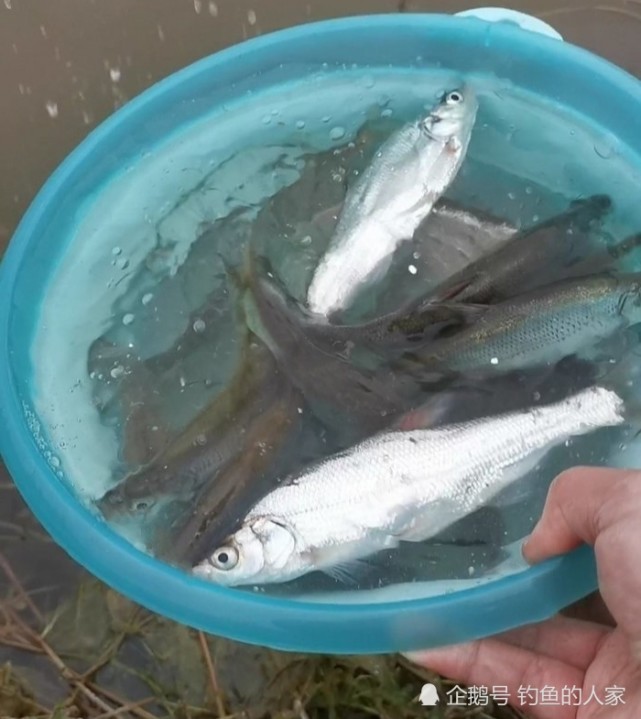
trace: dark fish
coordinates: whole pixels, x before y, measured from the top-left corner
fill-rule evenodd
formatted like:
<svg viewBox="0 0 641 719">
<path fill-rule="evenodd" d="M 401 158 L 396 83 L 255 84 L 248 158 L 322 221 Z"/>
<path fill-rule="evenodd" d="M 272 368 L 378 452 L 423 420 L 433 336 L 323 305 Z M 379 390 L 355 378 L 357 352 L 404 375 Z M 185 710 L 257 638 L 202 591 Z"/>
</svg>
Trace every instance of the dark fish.
<svg viewBox="0 0 641 719">
<path fill-rule="evenodd" d="M 212 472 L 197 494 L 188 498 L 189 508 L 181 514 L 169 531 L 162 529 L 162 537 L 156 544 L 156 553 L 169 561 L 189 565 L 202 559 L 216 542 L 234 529 L 253 505 L 274 488 L 273 477 L 269 470 L 285 446 L 295 442 L 301 430 L 303 401 L 299 394 L 279 371 L 272 380 L 261 386 L 261 393 L 256 397 L 251 420 L 241 428 L 234 424 L 235 452 Z"/>
<path fill-rule="evenodd" d="M 487 376 L 542 366 L 551 366 L 563 359 L 593 349 L 596 344 L 641 321 L 641 274 L 616 276 L 608 273 L 560 281 L 490 307 L 482 314 L 474 325 L 460 331 L 454 336 L 437 340 L 401 360 L 400 367 L 431 372 L 437 369 L 458 373 L 480 373 Z"/>
<path fill-rule="evenodd" d="M 358 367 L 336 353 L 323 350 L 306 335 L 304 326 L 298 321 L 298 314 L 291 311 L 287 297 L 263 261 L 259 263 L 252 252 L 249 263 L 249 270 L 244 280 L 247 284 L 247 316 L 256 318 L 257 326 L 251 328 L 268 346 L 291 381 L 311 404 L 318 403 L 332 408 L 357 422 L 360 430 L 367 433 L 379 430 L 389 423 L 390 419 L 405 411 L 419 400 L 420 386 L 413 380 L 386 370 L 379 372 Z"/>
<path fill-rule="evenodd" d="M 542 285 L 561 279 L 567 274 L 567 268 L 584 258 L 589 234 L 611 209 L 612 201 L 607 195 L 596 195 L 574 202 L 565 213 L 551 218 L 515 236 L 492 253 L 484 256 L 453 275 L 434 290 L 433 297 L 437 300 L 454 300 L 458 302 L 493 303 L 516 296 Z"/>
<path fill-rule="evenodd" d="M 241 362 L 230 384 L 172 441 L 148 464 L 125 478 L 101 498 L 98 505 L 106 516 L 119 512 L 145 511 L 155 504 L 158 499 L 167 495 L 190 495 L 230 459 L 237 454 L 237 434 L 251 424 L 255 416 L 270 406 L 274 393 L 282 389 L 277 366 L 269 350 L 262 343 L 248 340 Z"/>
</svg>

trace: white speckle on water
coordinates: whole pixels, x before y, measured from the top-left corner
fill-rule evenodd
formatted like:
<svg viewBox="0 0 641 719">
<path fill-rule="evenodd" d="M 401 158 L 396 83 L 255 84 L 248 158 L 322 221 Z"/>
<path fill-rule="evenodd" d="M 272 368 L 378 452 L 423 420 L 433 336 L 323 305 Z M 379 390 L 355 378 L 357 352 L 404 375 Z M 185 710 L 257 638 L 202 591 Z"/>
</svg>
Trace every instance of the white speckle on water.
<svg viewBox="0 0 641 719">
<path fill-rule="evenodd" d="M 165 40 L 165 36 L 164 31 L 161 25 L 159 23 L 157 26 L 157 33 L 159 38 L 161 42 Z"/>
<path fill-rule="evenodd" d="M 322 118 L 322 122 L 325 123 L 329 123 L 331 119 L 331 116 L 325 116 Z"/>
<path fill-rule="evenodd" d="M 120 68 L 116 67 L 111 67 L 109 70 L 109 74 L 112 82 L 115 83 L 119 82 L 121 78 L 121 72 Z"/>
<path fill-rule="evenodd" d="M 199 434 L 195 439 L 196 444 L 203 446 L 206 444 L 207 438 L 205 434 Z"/>
<path fill-rule="evenodd" d="M 417 274 L 417 270 L 418 271 L 416 266 L 412 264 L 411 263 L 408 267 L 408 270 L 410 274 L 415 275 Z"/>
<path fill-rule="evenodd" d="M 499 360 L 498 357 L 492 357 L 490 360 L 490 364 L 494 365 L 498 365 L 499 364 Z"/>
<path fill-rule="evenodd" d="M 516 194 L 512 192 L 509 192 L 507 196 L 512 201 L 516 199 Z"/>
<path fill-rule="evenodd" d="M 412 254 L 413 259 L 418 260 L 420 257 L 420 252 L 416 251 Z"/>
<path fill-rule="evenodd" d="M 200 14 L 200 13 L 202 9 L 202 0 L 194 0 L 194 9 L 196 13 L 196 14 Z"/>
<path fill-rule="evenodd" d="M 304 120 L 298 120 L 296 123 L 296 127 L 297 129 L 301 129 L 305 128 L 305 124 L 306 124 Z"/>
<path fill-rule="evenodd" d="M 475 568 L 473 566 L 469 566 L 468 569 L 468 574 L 469 576 L 473 576 L 475 572 Z"/>
<path fill-rule="evenodd" d="M 113 368 L 110 372 L 111 377 L 115 379 L 122 376 L 123 375 L 125 371 L 123 366 L 121 365 L 117 365 L 117 366 Z"/>
<path fill-rule="evenodd" d="M 262 118 L 262 123 L 266 125 L 268 125 L 271 123 L 272 119 L 271 115 L 264 115 Z"/>
<path fill-rule="evenodd" d="M 4 4 L 7 9 L 9 10 L 13 9 L 12 8 L 11 0 L 4 0 Z"/>
<path fill-rule="evenodd" d="M 525 192 L 527 195 L 531 195 L 533 192 L 533 188 L 530 186 L 526 186 L 525 188 Z"/>
<path fill-rule="evenodd" d="M 297 411 L 299 414 L 303 414 L 303 410 L 300 406 L 299 408 L 298 406 Z"/>
<path fill-rule="evenodd" d="M 85 110 L 83 110 L 82 115 L 83 122 L 86 126 L 87 125 L 91 124 L 92 120 L 92 116 Z"/>
<path fill-rule="evenodd" d="M 20 95 L 24 95 L 24 87 L 22 83 L 19 83 L 18 86 L 18 88 Z"/>
<path fill-rule="evenodd" d="M 384 117 L 391 117 L 393 113 L 393 111 L 390 107 L 386 108 L 381 112 L 381 116 Z"/>
<path fill-rule="evenodd" d="M 132 324 L 135 318 L 134 314 L 130 313 L 128 313 L 123 316 L 122 321 L 123 325 L 127 326 Z"/>
<path fill-rule="evenodd" d="M 304 246 L 308 246 L 312 244 L 312 237 L 309 235 L 307 235 L 302 238 L 301 243 Z"/>
<path fill-rule="evenodd" d="M 202 333 L 206 328 L 206 323 L 201 319 L 196 319 L 193 324 L 193 328 L 194 332 L 198 333 Z"/>
<path fill-rule="evenodd" d="M 40 32 L 43 38 L 47 38 L 47 33 L 46 29 L 44 25 L 41 25 L 39 26 Z"/>
<path fill-rule="evenodd" d="M 59 115 L 58 105 L 55 101 L 47 101 L 45 105 L 47 112 L 51 118 L 55 118 Z"/>
<path fill-rule="evenodd" d="M 213 17 L 217 17 L 219 13 L 218 7 L 216 3 L 212 0 L 208 3 L 208 8 L 209 14 Z"/>
<path fill-rule="evenodd" d="M 335 141 L 339 140 L 345 136 L 345 128 L 338 126 L 334 126 L 330 131 L 330 139 Z"/>
<path fill-rule="evenodd" d="M 153 294 L 151 293 L 146 293 L 141 299 L 142 304 L 145 305 L 149 304 L 153 298 Z"/>
<path fill-rule="evenodd" d="M 247 18 L 250 25 L 253 26 L 255 25 L 257 21 L 257 17 L 255 11 L 251 9 L 247 11 Z"/>
<path fill-rule="evenodd" d="M 122 250 L 119 246 L 115 246 L 112 250 L 112 255 L 117 256 L 119 256 L 122 252 Z"/>
<path fill-rule="evenodd" d="M 186 385 L 186 380 L 184 376 L 181 376 L 179 380 L 179 381 L 181 388 L 184 388 Z"/>
</svg>

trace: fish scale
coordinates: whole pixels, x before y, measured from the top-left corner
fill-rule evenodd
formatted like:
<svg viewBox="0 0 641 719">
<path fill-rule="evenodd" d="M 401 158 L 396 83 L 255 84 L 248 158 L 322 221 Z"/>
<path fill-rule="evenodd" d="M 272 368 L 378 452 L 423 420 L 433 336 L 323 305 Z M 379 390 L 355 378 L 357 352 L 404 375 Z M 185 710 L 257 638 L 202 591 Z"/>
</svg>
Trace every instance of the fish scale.
<svg viewBox="0 0 641 719">
<path fill-rule="evenodd" d="M 327 459 L 293 477 L 262 499 L 247 515 L 240 530 L 230 537 L 225 547 L 215 549 L 210 558 L 193 569 L 197 574 L 226 585 L 253 584 L 288 581 L 316 569 L 332 573 L 334 568 L 406 541 L 424 541 L 487 503 L 504 488 L 535 467 L 545 453 L 571 437 L 585 434 L 602 427 L 621 425 L 624 421 L 624 403 L 615 392 L 601 387 L 591 387 L 557 403 L 513 413 L 432 429 L 391 432 L 372 437 L 350 450 Z M 226 559 L 233 552 L 238 562 L 228 569 L 217 568 L 216 559 L 222 550 Z M 278 556 L 278 565 L 271 566 L 268 558 Z M 282 562 L 285 547 L 288 560 Z"/>
</svg>

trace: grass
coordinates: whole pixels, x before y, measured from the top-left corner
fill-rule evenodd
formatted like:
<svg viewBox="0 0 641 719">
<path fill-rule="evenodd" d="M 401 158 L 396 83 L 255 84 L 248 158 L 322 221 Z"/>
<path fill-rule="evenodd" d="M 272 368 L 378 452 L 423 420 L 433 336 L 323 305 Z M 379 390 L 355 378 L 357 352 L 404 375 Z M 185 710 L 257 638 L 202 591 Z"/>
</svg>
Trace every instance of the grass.
<svg viewBox="0 0 641 719">
<path fill-rule="evenodd" d="M 276 652 L 205 635 L 146 611 L 92 578 L 83 579 L 74 594 L 52 614 L 43 614 L 32 595 L 26 591 L 9 561 L 0 553 L 0 568 L 6 577 L 8 590 L 0 602 L 0 650 L 10 650 L 12 661 L 0 665 L 0 717 L 10 719 L 19 717 L 65 719 L 156 719 L 161 717 L 183 719 L 390 719 L 518 719 L 525 715 L 506 707 L 423 707 L 417 702 L 423 682 L 432 681 L 443 695 L 453 684 L 396 656 L 372 657 L 335 657 Z"/>
</svg>

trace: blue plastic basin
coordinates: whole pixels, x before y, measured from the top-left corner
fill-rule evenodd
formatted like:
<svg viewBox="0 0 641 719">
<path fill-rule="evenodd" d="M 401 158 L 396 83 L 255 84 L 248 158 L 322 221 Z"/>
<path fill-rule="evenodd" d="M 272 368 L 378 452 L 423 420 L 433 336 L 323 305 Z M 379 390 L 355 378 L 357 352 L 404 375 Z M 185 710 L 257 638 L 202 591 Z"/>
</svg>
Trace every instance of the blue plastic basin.
<svg viewBox="0 0 641 719">
<path fill-rule="evenodd" d="M 356 605 L 301 602 L 223 588 L 194 579 L 140 552 L 91 513 L 56 474 L 39 449 L 23 407 L 31 404 L 30 349 L 46 281 L 65 252 L 64 226 L 99 185 L 114 172 L 211 108 L 253 91 L 306 76 L 321 66 L 415 67 L 417 61 L 458 72 L 487 72 L 564 106 L 606 129 L 632 154 L 641 155 L 641 84 L 624 71 L 577 47 L 508 25 L 450 16 L 405 14 L 361 17 L 305 25 L 251 40 L 202 60 L 152 87 L 97 128 L 62 164 L 44 186 L 20 224 L 3 259 L 0 277 L 0 416 L 0 451 L 25 501 L 53 537 L 79 563 L 116 590 L 160 614 L 211 633 L 281 649 L 313 652 L 366 653 L 412 650 L 467 640 L 543 619 L 596 589 L 596 575 L 592 553 L 588 548 L 490 584 L 438 597 Z"/>
</svg>

